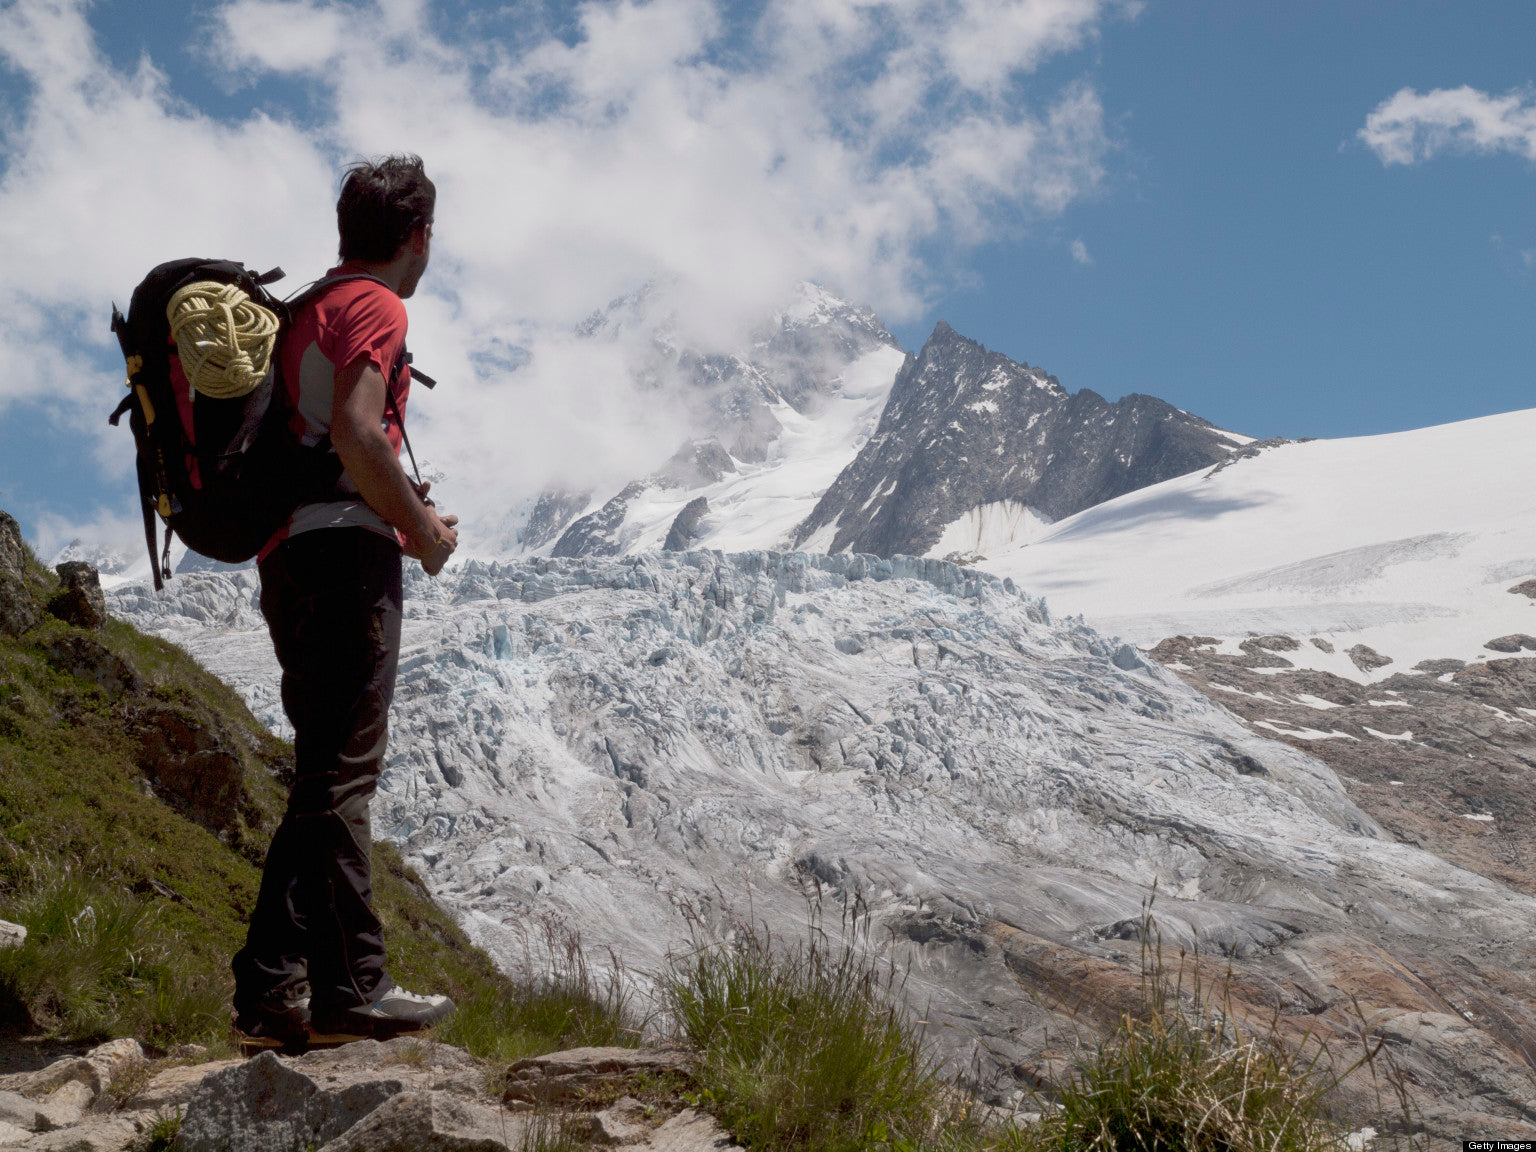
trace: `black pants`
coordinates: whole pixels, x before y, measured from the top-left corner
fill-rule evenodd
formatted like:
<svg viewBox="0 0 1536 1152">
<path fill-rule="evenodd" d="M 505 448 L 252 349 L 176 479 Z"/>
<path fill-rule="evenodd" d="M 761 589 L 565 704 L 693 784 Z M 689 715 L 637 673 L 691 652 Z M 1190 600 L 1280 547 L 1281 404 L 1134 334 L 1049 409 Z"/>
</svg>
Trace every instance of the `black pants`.
<svg viewBox="0 0 1536 1152">
<path fill-rule="evenodd" d="M 281 699 L 295 731 L 296 775 L 285 816 L 271 841 L 245 947 L 234 957 L 236 1011 L 247 1011 L 265 998 L 301 996 L 307 979 L 315 1007 L 346 1008 L 370 1001 L 383 976 L 383 929 L 371 906 L 371 835 L 369 811 L 387 741 L 387 717 L 396 678 L 402 614 L 401 553 L 390 538 L 361 527 L 309 531 L 284 542 L 260 564 L 261 604 L 282 670 Z"/>
</svg>

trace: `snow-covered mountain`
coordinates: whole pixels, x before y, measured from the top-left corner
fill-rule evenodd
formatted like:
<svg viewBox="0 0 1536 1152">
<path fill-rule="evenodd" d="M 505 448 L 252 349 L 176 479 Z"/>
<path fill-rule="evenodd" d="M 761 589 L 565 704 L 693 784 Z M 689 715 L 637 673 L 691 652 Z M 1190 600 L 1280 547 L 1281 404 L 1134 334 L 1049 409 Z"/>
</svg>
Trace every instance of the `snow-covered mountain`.
<svg viewBox="0 0 1536 1152">
<path fill-rule="evenodd" d="M 1052 375 L 984 348 L 940 322 L 919 354 L 908 359 L 897 376 L 877 430 L 796 531 L 795 546 L 811 551 L 963 556 L 1002 546 L 1027 544 L 1053 522 L 1131 490 L 1219 463 L 1250 438 L 1227 433 L 1154 397 L 1132 394 L 1113 404 L 1087 389 L 1070 395 Z"/>
<path fill-rule="evenodd" d="M 1302 641 L 1282 659 L 1357 680 L 1390 676 L 1426 660 L 1478 661 L 1535 647 L 1536 605 L 1536 509 L 1536 409 L 1389 435 L 1250 446 L 1231 462 L 1126 494 L 1064 520 L 1026 547 L 991 551 L 981 566 L 1049 599 L 1054 611 L 1083 614 L 1096 628 L 1146 647 L 1178 634 L 1213 637 L 1233 654 L 1249 636 L 1283 634 Z"/>
<path fill-rule="evenodd" d="M 688 378 L 705 430 L 649 476 L 632 480 L 612 494 L 547 490 L 534 505 L 513 546 L 501 541 L 480 555 L 535 554 L 566 558 L 636 554 L 660 548 L 774 549 L 963 557 L 1035 538 L 1052 522 L 1127 491 L 1220 462 L 1250 439 L 1218 429 L 1153 397 L 1131 394 L 1113 405 L 1087 389 L 1071 395 L 1051 375 L 981 347 L 940 322 L 920 353 L 906 356 L 873 314 L 812 285 L 800 285 L 797 303 L 774 317 L 750 348 L 737 355 L 701 356 L 679 347 L 662 327 L 655 340 L 655 359 L 643 374 L 681 373 Z M 643 301 L 618 303 L 587 325 L 592 339 L 643 316 Z"/>
<path fill-rule="evenodd" d="M 1399 1058 L 1427 1086 L 1425 1101 L 1450 1131 L 1461 1099 L 1536 1095 L 1536 1081 L 1489 1026 L 1454 1017 L 1460 1042 L 1488 1055 L 1464 1068 L 1441 1037 L 1424 1032 L 1422 995 L 1403 991 L 1404 966 L 1437 981 L 1472 964 L 1530 973 L 1536 900 L 1386 836 L 1316 759 L 1260 737 L 1175 677 L 991 575 L 935 560 L 688 552 L 625 557 L 464 563 L 436 581 L 412 576 L 389 759 L 375 807 L 377 822 L 482 943 L 509 966 L 522 961 L 534 916 L 555 915 L 644 969 L 686 937 L 685 907 L 720 925 L 749 914 L 789 937 L 803 929 L 805 885 L 864 900 L 913 972 L 911 991 L 927 1005 L 931 1032 L 959 1054 L 979 1042 L 989 1061 L 1028 1080 L 1071 1024 L 1056 1008 L 1124 995 L 1136 944 L 1125 942 L 1154 881 L 1165 938 L 1234 965 L 1235 996 L 1326 1035 L 1346 1036 L 1358 995 L 1378 1026 L 1405 1036 Z M 115 612 L 182 643 L 280 729 L 276 668 L 256 611 L 251 572 L 180 576 L 158 597 L 139 587 L 114 594 Z M 1487 1011 L 1524 1018 L 1536 994 L 1517 980 L 1478 984 Z"/>
<path fill-rule="evenodd" d="M 736 354 L 702 355 L 680 344 L 662 320 L 655 329 L 651 358 L 642 375 L 685 379 L 697 432 L 651 475 L 634 479 L 615 492 L 547 491 L 540 496 L 514 540 L 477 545 L 485 556 L 520 553 L 570 558 L 630 554 L 666 547 L 760 548 L 782 545 L 874 429 L 904 354 L 870 310 L 841 300 L 815 285 L 801 284 L 792 305 L 773 316 L 749 347 Z M 599 340 L 619 327 L 649 323 L 644 297 L 619 302 L 587 323 L 584 335 Z"/>
</svg>

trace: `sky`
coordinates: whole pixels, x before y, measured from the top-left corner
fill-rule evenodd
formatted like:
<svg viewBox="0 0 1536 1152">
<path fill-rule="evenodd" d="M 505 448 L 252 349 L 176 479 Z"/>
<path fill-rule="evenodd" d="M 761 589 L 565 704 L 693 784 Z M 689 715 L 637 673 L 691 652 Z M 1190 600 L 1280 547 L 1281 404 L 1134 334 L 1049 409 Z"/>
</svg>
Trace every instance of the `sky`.
<svg viewBox="0 0 1536 1152">
<path fill-rule="evenodd" d="M 1271 6 L 1200 0 L 610 0 L 493 4 L 462 0 L 0 0 L 0 501 L 45 555 L 73 535 L 122 539 L 136 521 L 128 432 L 105 425 L 123 380 L 106 317 L 154 263 L 193 253 L 286 267 L 295 286 L 331 263 L 336 173 L 353 155 L 420 152 L 440 187 L 433 265 L 410 307 L 412 349 L 444 386 L 412 406 L 413 437 L 481 516 L 516 507 L 546 482 L 600 483 L 648 471 L 688 418 L 673 394 L 637 393 L 628 381 L 643 339 L 577 340 L 580 319 L 645 284 L 663 284 L 684 339 L 729 350 L 807 278 L 873 307 L 907 349 L 917 349 L 940 318 L 974 340 L 1111 398 L 1144 391 L 1249 436 L 1336 437 L 1388 432 L 1529 407 L 1536 352 L 1536 4 L 1294 0 Z"/>
</svg>

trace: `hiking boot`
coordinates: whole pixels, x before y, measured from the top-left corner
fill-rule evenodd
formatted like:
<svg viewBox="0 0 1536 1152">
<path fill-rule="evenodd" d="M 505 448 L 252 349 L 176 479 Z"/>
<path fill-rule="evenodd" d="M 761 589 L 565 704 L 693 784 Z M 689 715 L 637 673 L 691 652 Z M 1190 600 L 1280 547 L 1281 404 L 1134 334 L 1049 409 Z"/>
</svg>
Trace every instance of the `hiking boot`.
<svg viewBox="0 0 1536 1152">
<path fill-rule="evenodd" d="M 301 1053 L 307 1048 L 310 1029 L 310 1001 L 308 996 L 294 998 L 276 997 L 265 999 L 237 1014 L 233 1019 L 234 1039 L 243 1051 L 274 1047 L 290 1053 Z"/>
<path fill-rule="evenodd" d="M 441 995 L 421 995 L 399 988 L 386 974 L 371 1002 L 343 1009 L 320 1009 L 314 1012 L 308 1037 L 311 1044 L 327 1044 L 365 1039 L 385 1040 L 404 1033 L 418 1031 L 443 1019 L 454 1010 L 455 1005 L 449 997 Z"/>
</svg>

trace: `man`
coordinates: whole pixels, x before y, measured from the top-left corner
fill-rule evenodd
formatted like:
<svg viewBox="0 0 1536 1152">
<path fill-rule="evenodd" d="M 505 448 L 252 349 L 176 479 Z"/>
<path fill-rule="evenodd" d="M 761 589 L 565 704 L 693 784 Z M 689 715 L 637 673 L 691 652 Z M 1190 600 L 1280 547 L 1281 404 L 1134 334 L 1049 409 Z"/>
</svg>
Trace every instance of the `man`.
<svg viewBox="0 0 1536 1152">
<path fill-rule="evenodd" d="M 355 163 L 344 176 L 337 207 L 341 264 L 326 275 L 360 277 L 324 287 L 298 309 L 282 349 L 280 368 L 303 443 L 324 452 L 327 438 L 344 471 L 330 498 L 301 505 L 260 557 L 261 604 L 282 670 L 282 702 L 295 731 L 296 773 L 287 811 L 271 843 L 245 947 L 234 957 L 236 1026 L 249 1037 L 300 1047 L 311 1041 L 383 1038 L 429 1025 L 453 1009 L 447 996 L 419 996 L 396 987 L 385 971 L 383 930 L 371 907 L 369 806 L 384 753 L 400 643 L 402 551 L 436 575 L 457 547 L 456 517 L 440 515 L 408 478 L 398 459 L 410 380 L 404 349 L 407 321 L 403 300 L 412 296 L 429 261 L 435 190 L 418 157 Z"/>
</svg>

